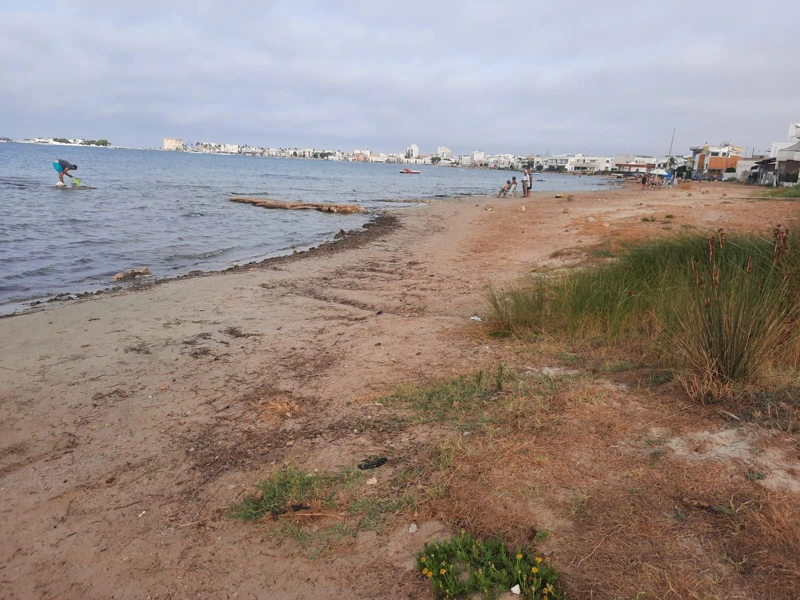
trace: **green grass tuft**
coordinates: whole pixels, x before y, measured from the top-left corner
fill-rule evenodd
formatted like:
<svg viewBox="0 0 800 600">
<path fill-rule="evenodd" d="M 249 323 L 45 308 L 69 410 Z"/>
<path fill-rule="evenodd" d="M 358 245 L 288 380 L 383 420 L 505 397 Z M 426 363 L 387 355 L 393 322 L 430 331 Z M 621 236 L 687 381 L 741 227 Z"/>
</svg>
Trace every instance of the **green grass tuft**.
<svg viewBox="0 0 800 600">
<path fill-rule="evenodd" d="M 281 468 L 256 486 L 260 493 L 248 497 L 232 507 L 228 516 L 246 521 L 255 521 L 267 515 L 280 512 L 290 508 L 292 504 L 299 504 L 314 501 L 325 502 L 338 489 L 345 487 L 361 477 L 360 473 L 347 471 L 334 475 L 308 474 L 292 465 Z"/>
<path fill-rule="evenodd" d="M 510 335 L 541 334 L 566 341 L 580 340 L 610 344 L 631 342 L 657 352 L 659 366 L 670 366 L 692 372 L 703 381 L 748 382 L 758 377 L 768 364 L 776 362 L 794 370 L 798 359 L 797 317 L 800 304 L 800 238 L 779 226 L 772 240 L 751 236 L 727 236 L 722 232 L 710 238 L 688 235 L 653 240 L 628 248 L 615 262 L 564 272 L 539 274 L 507 288 L 490 288 L 487 297 L 492 313 L 488 322 L 492 330 Z"/>
<path fill-rule="evenodd" d="M 488 404 L 492 398 L 503 391 L 503 387 L 508 376 L 503 365 L 500 365 L 492 378 L 482 370 L 472 376 L 462 375 L 453 378 L 422 385 L 407 385 L 399 388 L 387 399 L 407 404 L 423 415 L 423 420 L 447 421 L 458 417 L 464 413 L 480 409 Z"/>
<path fill-rule="evenodd" d="M 776 187 L 770 188 L 764 191 L 763 196 L 771 198 L 800 198 L 800 185 L 796 185 L 789 187 Z"/>
</svg>

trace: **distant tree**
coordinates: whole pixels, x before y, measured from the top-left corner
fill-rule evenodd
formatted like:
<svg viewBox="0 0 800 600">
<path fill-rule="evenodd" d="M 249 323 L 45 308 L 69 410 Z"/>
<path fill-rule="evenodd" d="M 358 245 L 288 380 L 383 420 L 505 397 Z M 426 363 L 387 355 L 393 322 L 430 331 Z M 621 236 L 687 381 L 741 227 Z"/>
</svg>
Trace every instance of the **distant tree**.
<svg viewBox="0 0 800 600">
<path fill-rule="evenodd" d="M 430 158 L 433 165 L 437 165 L 442 159 L 438 156 L 434 156 Z"/>
<path fill-rule="evenodd" d="M 103 147 L 109 146 L 109 141 L 105 139 L 100 139 L 96 141 L 95 145 L 100 146 L 105 146 Z"/>
<path fill-rule="evenodd" d="M 559 172 L 565 172 L 566 170 L 566 166 L 562 165 L 558 165 L 557 170 Z"/>
<path fill-rule="evenodd" d="M 298 156 L 296 151 L 293 151 L 292 154 L 292 156 L 296 158 Z"/>
<path fill-rule="evenodd" d="M 314 159 L 318 159 L 320 158 L 320 154 L 318 152 L 314 152 L 312 155 L 312 156 Z"/>
<path fill-rule="evenodd" d="M 54 138 L 54 141 L 58 143 L 69 143 L 69 140 L 65 138 Z"/>
<path fill-rule="evenodd" d="M 543 171 L 543 166 L 541 163 L 535 166 L 535 170 L 539 172 Z"/>
</svg>

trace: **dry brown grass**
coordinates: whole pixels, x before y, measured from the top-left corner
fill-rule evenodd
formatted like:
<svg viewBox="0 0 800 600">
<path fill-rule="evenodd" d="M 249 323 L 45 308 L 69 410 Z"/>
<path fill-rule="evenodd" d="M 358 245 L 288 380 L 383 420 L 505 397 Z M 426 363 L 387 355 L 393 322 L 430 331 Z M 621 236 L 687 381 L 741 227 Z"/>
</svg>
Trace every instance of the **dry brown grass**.
<svg viewBox="0 0 800 600">
<path fill-rule="evenodd" d="M 554 536 L 542 546 L 562 572 L 564 588 L 572 598 L 791 598 L 800 583 L 800 505 L 792 497 L 767 493 L 761 484 L 743 478 L 741 465 L 681 457 L 671 451 L 666 439 L 699 431 L 719 430 L 721 423 L 715 409 L 686 403 L 678 383 L 656 389 L 623 390 L 603 380 L 566 382 L 549 397 L 527 405 L 525 398 L 509 405 L 509 417 L 482 433 L 455 439 L 430 455 L 419 455 L 418 461 L 437 465 L 418 484 L 429 492 L 420 511 L 482 537 L 501 535 L 512 545 L 530 545 L 541 530 L 551 530 Z"/>
</svg>

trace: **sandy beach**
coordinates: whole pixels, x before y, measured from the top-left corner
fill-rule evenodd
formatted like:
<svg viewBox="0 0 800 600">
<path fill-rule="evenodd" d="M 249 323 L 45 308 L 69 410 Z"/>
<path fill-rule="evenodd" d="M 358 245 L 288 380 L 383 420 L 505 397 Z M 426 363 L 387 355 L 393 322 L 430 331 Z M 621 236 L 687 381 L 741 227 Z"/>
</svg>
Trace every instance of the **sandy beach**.
<svg viewBox="0 0 800 600">
<path fill-rule="evenodd" d="M 396 515 L 384 530 L 359 532 L 352 544 L 312 557 L 290 551 L 264 532 L 264 526 L 225 518 L 227 508 L 279 465 L 292 462 L 312 472 L 351 468 L 368 455 L 390 455 L 390 464 L 376 475 L 381 486 L 394 462 L 452 434 L 432 424 L 397 424 L 390 408 L 375 401 L 399 385 L 503 363 L 542 368 L 535 353 L 523 357 L 501 340 L 487 338 L 472 316 L 486 315 L 485 286 L 508 282 L 538 270 L 575 264 L 587 248 L 699 228 L 767 232 L 797 213 L 790 202 L 746 200 L 748 187 L 723 184 L 693 185 L 691 189 L 644 191 L 631 184 L 619 190 L 574 194 L 572 201 L 534 192 L 531 198 L 446 199 L 394 212 L 366 237 L 352 236 L 329 249 L 223 273 L 185 279 L 52 306 L 38 312 L 0 319 L 0 536 L 0 597 L 7 599 L 170 598 L 428 598 L 432 593 L 413 571 L 413 558 L 427 540 L 447 532 L 447 516 L 419 509 L 419 532 L 409 535 L 409 515 Z M 537 515 L 556 534 L 549 549 L 570 584 L 581 590 L 599 556 L 579 543 L 581 528 L 555 510 Z M 679 400 L 657 403 L 646 394 L 636 400 L 642 408 L 631 420 L 642 427 L 686 407 Z M 785 452 L 786 476 L 775 489 L 800 490 L 796 455 Z M 714 410 L 698 407 L 693 427 L 715 432 L 724 425 Z M 690 425 L 665 421 L 673 436 L 686 434 Z M 675 227 L 665 229 L 659 220 L 674 212 Z M 567 476 L 564 487 L 581 487 Z M 658 214 L 659 223 L 641 220 Z"/>
</svg>

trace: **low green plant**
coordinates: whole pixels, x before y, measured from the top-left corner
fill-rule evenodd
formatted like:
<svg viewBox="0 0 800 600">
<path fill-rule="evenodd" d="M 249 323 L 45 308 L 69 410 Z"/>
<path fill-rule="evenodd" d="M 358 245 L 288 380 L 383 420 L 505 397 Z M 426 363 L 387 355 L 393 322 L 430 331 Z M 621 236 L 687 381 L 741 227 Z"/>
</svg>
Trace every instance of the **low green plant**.
<svg viewBox="0 0 800 600">
<path fill-rule="evenodd" d="M 766 479 L 767 475 L 759 470 L 747 470 L 744 475 L 746 479 L 753 481 L 760 481 Z"/>
<path fill-rule="evenodd" d="M 546 598 L 557 600 L 563 597 L 555 585 L 559 577 L 558 571 L 552 566 L 549 558 L 541 558 L 519 548 L 516 552 L 509 552 L 502 540 L 478 540 L 463 532 L 450 540 L 427 543 L 417 558 L 417 570 L 431 582 L 435 595 L 439 598 L 468 598 L 478 594 L 487 599 L 497 598 L 501 593 L 508 592 L 518 585 L 520 597 L 527 600 L 536 600 Z"/>
<path fill-rule="evenodd" d="M 503 392 L 504 386 L 509 376 L 504 365 L 500 364 L 491 381 L 482 370 L 471 376 L 462 374 L 452 378 L 421 385 L 408 385 L 399 387 L 387 400 L 407 404 L 420 413 L 424 421 L 449 421 L 472 411 L 478 411 L 487 406 L 495 396 Z"/>
<path fill-rule="evenodd" d="M 800 198 L 800 184 L 788 187 L 775 187 L 767 189 L 763 194 L 765 197 L 776 198 Z"/>
<path fill-rule="evenodd" d="M 654 222 L 656 221 L 656 217 L 655 216 L 652 216 L 648 217 L 643 217 L 641 220 L 644 222 Z"/>
<path fill-rule="evenodd" d="M 292 505 L 316 501 L 323 503 L 331 499 L 337 490 L 349 487 L 357 480 L 361 478 L 361 474 L 354 471 L 344 471 L 335 475 L 323 474 L 309 474 L 291 464 L 280 468 L 256 486 L 257 491 L 232 507 L 228 516 L 246 521 L 256 521 L 269 514 L 277 515 L 291 509 Z"/>
<path fill-rule="evenodd" d="M 676 217 L 672 214 L 668 214 L 664 217 L 667 219 L 673 219 Z"/>
</svg>

